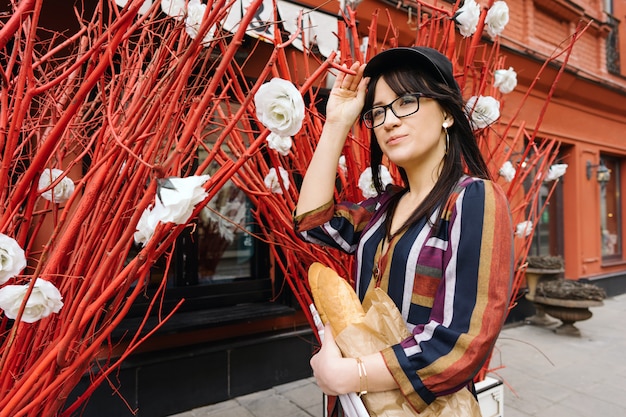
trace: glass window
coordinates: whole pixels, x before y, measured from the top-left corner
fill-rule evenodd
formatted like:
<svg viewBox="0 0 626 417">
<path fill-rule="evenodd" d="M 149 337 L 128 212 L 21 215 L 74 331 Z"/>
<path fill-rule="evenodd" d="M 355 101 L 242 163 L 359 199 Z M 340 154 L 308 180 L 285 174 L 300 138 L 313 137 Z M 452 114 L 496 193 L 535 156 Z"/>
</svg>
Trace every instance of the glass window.
<svg viewBox="0 0 626 417">
<path fill-rule="evenodd" d="M 208 204 L 201 210 L 197 223 L 197 235 L 198 280 L 200 284 L 208 284 L 228 281 L 249 276 L 251 263 L 254 253 L 254 249 L 251 225 L 253 221 L 251 213 L 251 205 L 244 192 L 235 186 L 232 181 L 228 181 Z"/>
<path fill-rule="evenodd" d="M 557 182 L 545 182 L 541 184 L 538 198 L 534 206 L 528 208 L 529 218 L 531 213 L 541 213 L 538 219 L 535 231 L 533 235 L 529 255 L 538 256 L 556 256 L 563 255 L 563 181 L 566 181 L 565 177 L 561 177 Z M 524 183 L 527 192 L 538 173 L 536 168 L 533 168 Z M 564 156 L 568 153 L 563 146 L 559 155 L 554 163 L 563 163 Z M 521 168 L 525 168 L 525 162 L 521 162 Z"/>
<path fill-rule="evenodd" d="M 268 277 L 268 271 L 259 266 L 259 252 L 263 252 L 263 243 L 254 237 L 257 227 L 252 215 L 252 204 L 243 191 L 229 180 L 201 211 L 191 226 L 185 229 L 177 238 L 169 269 L 165 267 L 167 256 L 160 258 L 151 269 L 149 287 L 158 287 L 167 271 L 167 284 L 170 288 L 233 283 L 233 282 Z M 135 247 L 129 256 L 135 256 L 139 248 Z"/>
<path fill-rule="evenodd" d="M 244 191 L 229 179 L 200 212 L 189 227 L 185 228 L 178 237 L 172 253 L 159 259 L 151 269 L 148 291 L 155 290 L 165 278 L 168 288 L 167 297 L 174 300 L 183 296 L 186 300 L 183 309 L 210 308 L 249 302 L 264 302 L 270 300 L 273 293 L 272 278 L 270 274 L 269 246 L 258 238 L 259 226 L 253 215 L 253 204 Z M 222 104 L 233 107 L 216 113 L 212 124 L 206 127 L 203 139 L 205 146 L 197 148 L 197 158 L 188 169 L 192 172 L 207 159 L 225 123 L 222 114 L 231 114 L 237 110 L 237 103 Z M 222 166 L 215 159 L 203 173 L 215 176 Z M 237 152 L 224 143 L 221 150 L 222 155 L 232 155 Z M 166 269 L 166 259 L 171 256 L 170 266 Z M 246 127 L 240 122 L 237 128 L 242 130 Z"/>
<path fill-rule="evenodd" d="M 537 202 L 537 210 L 543 209 L 538 221 L 535 232 L 533 236 L 531 248 L 529 254 L 539 256 L 553 256 L 562 255 L 562 206 L 562 183 L 560 180 L 556 185 L 555 190 L 550 193 L 552 184 L 542 184 L 539 198 Z"/>
<path fill-rule="evenodd" d="M 610 176 L 607 182 L 600 182 L 600 219 L 601 231 L 602 255 L 604 259 L 621 258 L 622 253 L 621 214 L 620 183 L 620 168 L 619 159 L 606 156 L 602 156 L 602 163 L 609 169 Z"/>
</svg>

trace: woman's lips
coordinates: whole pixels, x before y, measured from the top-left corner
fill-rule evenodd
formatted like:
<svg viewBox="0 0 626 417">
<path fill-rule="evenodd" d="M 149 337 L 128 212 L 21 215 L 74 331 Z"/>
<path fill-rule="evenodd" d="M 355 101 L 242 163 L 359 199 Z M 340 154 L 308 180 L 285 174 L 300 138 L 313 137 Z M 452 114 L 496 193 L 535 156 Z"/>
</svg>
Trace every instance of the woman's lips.
<svg viewBox="0 0 626 417">
<path fill-rule="evenodd" d="M 387 139 L 386 144 L 390 144 L 392 145 L 402 140 L 405 136 L 406 135 L 394 135 Z"/>
</svg>

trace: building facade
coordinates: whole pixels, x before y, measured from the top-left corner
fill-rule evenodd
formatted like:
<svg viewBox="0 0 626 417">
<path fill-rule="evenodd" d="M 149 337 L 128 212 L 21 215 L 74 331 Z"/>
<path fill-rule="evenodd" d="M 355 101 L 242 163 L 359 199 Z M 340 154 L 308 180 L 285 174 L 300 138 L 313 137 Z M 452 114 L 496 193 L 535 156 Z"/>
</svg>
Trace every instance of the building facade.
<svg viewBox="0 0 626 417">
<path fill-rule="evenodd" d="M 518 88 L 506 98 L 502 120 L 508 119 L 507 109 L 522 109 L 519 118 L 531 126 L 541 121 L 538 137 L 553 138 L 561 142 L 558 161 L 569 166 L 555 191 L 538 204 L 548 204 L 539 224 L 531 255 L 561 255 L 565 263 L 565 278 L 592 282 L 606 289 L 609 295 L 626 292 L 626 231 L 623 189 L 626 182 L 626 42 L 626 0 L 509 0 L 510 21 L 501 38 L 501 47 L 506 57 L 506 66 L 514 67 L 518 75 Z M 315 348 L 315 339 L 298 304 L 284 288 L 285 282 L 273 265 L 267 246 L 244 231 L 233 231 L 232 239 L 220 240 L 202 225 L 179 238 L 173 266 L 166 277 L 171 282 L 167 298 L 172 305 L 182 298 L 187 300 L 180 312 L 147 341 L 120 369 L 109 385 L 103 385 L 88 402 L 85 415 L 94 416 L 128 415 L 163 416 L 245 394 L 311 375 L 308 360 Z M 414 38 L 413 17 L 422 10 L 418 4 L 409 0 L 400 1 L 364 0 L 356 6 L 360 36 L 368 36 L 374 10 L 385 11 L 399 31 L 398 38 L 409 45 Z M 575 46 L 563 72 L 557 64 L 542 68 L 544 62 L 568 39 L 584 27 L 584 31 Z M 305 0 L 296 5 L 320 13 L 319 20 L 336 21 L 339 3 Z M 116 335 L 122 344 L 125 331 L 138 325 L 144 305 L 138 303 Z M 244 218 L 253 208 L 242 194 L 238 208 L 228 215 Z M 223 190 L 230 198 L 240 192 L 230 183 Z M 452 8 L 454 1 L 431 1 L 442 7 Z M 154 271 L 154 281 L 165 278 L 157 265 Z M 76 391 L 78 396 L 88 383 L 87 377 Z M 266 54 L 262 47 L 255 47 L 254 54 Z M 551 91 L 553 81 L 559 77 L 556 89 Z M 384 27 L 387 18 L 376 21 Z M 551 102 L 543 112 L 548 96 Z M 565 55 L 555 61 L 564 62 Z M 244 45 L 242 55 L 248 55 Z"/>
</svg>

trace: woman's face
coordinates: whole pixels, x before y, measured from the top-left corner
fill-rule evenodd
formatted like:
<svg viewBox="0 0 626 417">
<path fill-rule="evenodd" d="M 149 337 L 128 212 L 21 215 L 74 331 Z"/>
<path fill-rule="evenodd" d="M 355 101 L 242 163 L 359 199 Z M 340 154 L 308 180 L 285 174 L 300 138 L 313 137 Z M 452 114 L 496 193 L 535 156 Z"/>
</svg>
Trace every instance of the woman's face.
<svg viewBox="0 0 626 417">
<path fill-rule="evenodd" d="M 445 154 L 446 148 L 446 135 L 442 126 L 445 121 L 450 127 L 452 123 L 451 117 L 446 118 L 443 110 L 436 100 L 424 97 L 419 97 L 419 109 L 416 113 L 400 118 L 393 113 L 390 108 L 385 109 L 385 119 L 383 124 L 373 129 L 378 143 L 383 153 L 388 157 L 390 161 L 403 168 L 408 172 L 418 167 L 435 169 L 440 163 Z M 373 107 L 388 105 L 399 97 L 389 86 L 382 77 L 377 82 L 374 93 Z"/>
</svg>

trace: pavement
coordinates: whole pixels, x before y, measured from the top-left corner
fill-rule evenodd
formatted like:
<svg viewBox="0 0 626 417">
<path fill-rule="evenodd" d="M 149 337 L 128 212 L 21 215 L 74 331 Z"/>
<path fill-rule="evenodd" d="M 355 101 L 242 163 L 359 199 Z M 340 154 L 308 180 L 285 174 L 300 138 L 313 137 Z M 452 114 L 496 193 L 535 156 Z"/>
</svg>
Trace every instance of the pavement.
<svg viewBox="0 0 626 417">
<path fill-rule="evenodd" d="M 590 308 L 593 314 L 590 319 L 574 324 L 580 331 L 580 336 L 555 333 L 560 321 L 547 326 L 527 324 L 508 325 L 500 334 L 491 363 L 493 370 L 489 375 L 504 381 L 504 407 L 502 417 L 566 417 L 626 417 L 626 300 L 626 294 L 604 300 L 604 306 Z M 307 378 L 216 404 L 180 413 L 174 417 L 323 417 L 323 397 L 313 378 Z"/>
</svg>

